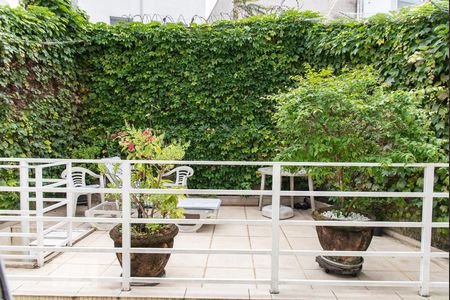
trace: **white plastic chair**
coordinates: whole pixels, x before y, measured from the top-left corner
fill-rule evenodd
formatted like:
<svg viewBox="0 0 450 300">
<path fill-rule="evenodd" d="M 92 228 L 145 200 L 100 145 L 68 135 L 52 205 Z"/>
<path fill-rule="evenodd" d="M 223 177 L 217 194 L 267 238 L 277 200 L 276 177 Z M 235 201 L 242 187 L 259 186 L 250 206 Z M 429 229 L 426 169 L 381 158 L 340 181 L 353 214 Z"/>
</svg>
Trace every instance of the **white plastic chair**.
<svg viewBox="0 0 450 300">
<path fill-rule="evenodd" d="M 75 188 L 105 188 L 104 180 L 103 176 L 97 174 L 93 172 L 88 169 L 80 167 L 73 167 L 71 177 L 72 175 L 72 183 Z M 97 192 L 80 192 L 74 193 L 73 202 L 73 217 L 76 213 L 76 207 L 79 196 L 83 195 L 87 195 L 87 200 L 88 208 L 91 208 L 92 202 L 92 194 L 95 194 Z M 86 184 L 86 175 L 88 175 L 99 180 L 99 184 L 92 184 L 90 185 Z M 67 178 L 67 169 L 62 172 L 61 176 L 62 180 Z M 101 202 L 104 202 L 104 197 L 103 193 L 100 193 Z"/>
<path fill-rule="evenodd" d="M 106 178 L 112 183 L 114 183 L 118 186 L 122 186 L 122 176 L 123 172 L 120 163 L 117 167 L 117 165 L 121 159 L 121 158 L 116 156 L 114 157 L 106 158 L 102 158 L 102 160 L 111 160 L 118 161 L 118 163 L 105 162 L 104 164 L 107 170 L 105 174 Z"/>
<path fill-rule="evenodd" d="M 192 168 L 187 166 L 181 166 L 175 168 L 168 172 L 164 174 L 163 173 L 163 177 L 168 177 L 175 173 L 176 177 L 174 183 L 165 183 L 163 184 L 167 187 L 183 187 L 187 188 L 187 182 L 188 178 L 192 176 L 194 172 Z"/>
</svg>

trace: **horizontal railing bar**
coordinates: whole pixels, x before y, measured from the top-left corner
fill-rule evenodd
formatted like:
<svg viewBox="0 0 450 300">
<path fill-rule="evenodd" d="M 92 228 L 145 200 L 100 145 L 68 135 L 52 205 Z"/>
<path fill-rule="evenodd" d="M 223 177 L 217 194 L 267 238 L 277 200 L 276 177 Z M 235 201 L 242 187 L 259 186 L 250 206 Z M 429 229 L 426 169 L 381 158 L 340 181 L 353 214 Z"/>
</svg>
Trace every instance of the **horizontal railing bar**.
<svg viewBox="0 0 450 300">
<path fill-rule="evenodd" d="M 370 251 L 336 251 L 314 250 L 280 250 L 280 255 L 295 255 L 314 256 L 318 255 L 343 256 L 355 256 L 378 257 L 420 257 L 424 253 L 420 252 Z M 130 253 L 160 253 L 183 254 L 237 254 L 271 255 L 271 249 L 210 249 L 182 248 L 131 248 Z M 90 247 L 61 247 L 44 246 L 40 247 L 34 246 L 0 246 L 0 251 L 24 251 L 28 250 L 39 251 L 64 252 L 91 253 L 121 253 L 123 248 Z M 433 252 L 432 257 L 448 258 L 449 254 L 446 252 Z"/>
<path fill-rule="evenodd" d="M 35 237 L 38 235 L 35 233 L 19 233 L 9 232 L 11 233 L 4 232 L 0 232 L 0 237 Z M 28 248 L 29 247 L 24 247 L 24 250 L 27 250 Z M 14 251 L 13 249 L 12 251 Z"/>
<path fill-rule="evenodd" d="M 52 183 L 61 181 L 61 179 L 49 179 L 43 178 L 42 181 L 44 183 L 48 183 L 48 182 Z M 36 179 L 32 178 L 28 179 L 29 182 L 36 182 Z"/>
<path fill-rule="evenodd" d="M 5 214 L 12 215 L 14 215 L 19 214 L 17 215 L 24 214 L 36 214 L 36 211 L 32 210 L 0 210 L 0 215 Z"/>
<path fill-rule="evenodd" d="M 323 286 L 390 286 L 415 287 L 420 285 L 420 281 L 379 281 L 345 280 L 319 280 L 297 279 L 280 279 L 279 283 L 283 285 L 291 285 L 293 284 Z M 270 279 L 256 279 L 234 278 L 185 278 L 139 277 L 130 277 L 130 281 L 142 283 L 149 282 L 159 283 L 170 282 L 195 283 L 216 283 L 239 284 L 252 284 L 256 283 L 263 284 L 270 283 Z M 59 276 L 55 277 L 49 276 L 25 275 L 8 275 L 8 279 L 13 280 L 51 281 L 121 281 L 123 277 L 77 277 Z M 448 282 L 433 282 L 429 284 L 432 287 L 448 287 Z"/>
<path fill-rule="evenodd" d="M 178 165 L 182 164 L 195 165 L 220 165 L 251 166 L 271 166 L 275 165 L 288 166 L 313 166 L 334 167 L 338 166 L 361 167 L 417 167 L 424 168 L 422 167 L 432 166 L 445 168 L 449 168 L 449 163 L 412 163 L 408 164 L 402 163 L 392 163 L 388 164 L 376 163 L 352 162 L 289 162 L 245 161 L 201 161 L 155 160 L 150 161 L 148 160 L 126 160 L 104 159 L 57 159 L 35 158 L 0 158 L 0 162 L 20 162 L 22 161 L 30 163 L 48 163 L 63 164 L 71 162 L 72 163 L 91 163 L 95 164 L 114 163 L 114 164 L 126 161 L 132 164 L 138 163 L 141 164 L 171 164 Z"/>
<path fill-rule="evenodd" d="M 316 226 L 358 227 L 413 227 L 417 228 L 422 227 L 422 222 L 397 222 L 375 221 L 326 221 L 304 220 L 285 220 L 280 221 L 280 225 Z M 211 224 L 215 224 L 248 225 L 271 225 L 271 220 L 224 219 L 183 219 L 133 218 L 129 221 L 134 224 Z M 0 216 L 0 221 L 42 221 L 55 222 L 60 221 L 84 223 L 84 222 L 111 223 L 122 223 L 122 218 L 106 218 L 84 217 L 65 217 L 43 216 Z M 432 227 L 449 227 L 449 222 L 434 222 Z"/>
<path fill-rule="evenodd" d="M 0 169 L 20 169 L 20 166 L 18 165 L 0 165 Z"/>
<path fill-rule="evenodd" d="M 50 163 L 40 165 L 36 165 L 33 167 L 40 167 L 44 169 L 45 168 L 55 167 L 56 166 L 64 165 L 68 162 L 62 162 L 62 161 L 58 159 L 59 160 L 52 160 L 56 162 Z"/>
<path fill-rule="evenodd" d="M 306 285 L 329 286 L 343 286 L 341 285 L 350 286 L 389 286 L 414 287 L 419 286 L 420 282 L 418 281 L 405 281 L 407 280 L 399 281 L 384 281 L 352 280 L 325 280 L 303 279 L 280 279 L 279 283 L 288 285 L 295 284 Z"/>
<path fill-rule="evenodd" d="M 371 197 L 394 198 L 398 197 L 415 198 L 423 198 L 423 192 L 370 192 L 348 191 L 281 191 L 280 196 L 306 196 L 343 197 Z M 230 195 L 272 195 L 272 190 L 233 190 L 211 189 L 132 189 L 128 192 L 138 194 L 177 194 Z M 119 194 L 123 192 L 123 189 L 111 188 L 84 188 L 80 187 L 74 188 L 70 188 L 66 187 L 62 188 L 56 188 L 57 185 L 63 185 L 67 181 L 59 181 L 59 182 L 42 187 L 22 187 L 0 186 L 0 191 L 9 192 L 16 192 L 25 191 L 34 192 L 38 191 L 47 192 L 74 192 L 111 193 L 115 193 Z M 434 198 L 449 198 L 449 193 L 434 193 Z"/>
<path fill-rule="evenodd" d="M 196 283 L 220 283 L 251 284 L 258 283 L 262 284 L 271 282 L 267 279 L 249 279 L 241 278 L 243 279 L 233 278 L 186 278 L 188 277 L 180 278 L 175 278 L 147 277 L 130 277 L 131 282 L 140 282 L 144 283 L 147 282 L 173 282 Z M 124 279 L 121 277 L 78 277 L 61 276 L 55 277 L 49 276 L 27 275 L 8 275 L 8 279 L 13 280 L 21 280 L 52 281 L 104 281 L 121 281 Z"/>
<path fill-rule="evenodd" d="M 308 196 L 331 197 L 366 197 L 389 198 L 395 198 L 399 197 L 410 198 L 423 198 L 423 192 L 373 192 L 339 191 L 281 191 L 280 194 L 282 196 Z"/>
<path fill-rule="evenodd" d="M 129 192 L 135 194 L 185 194 L 208 195 L 256 195 L 254 196 L 265 195 L 269 196 L 273 194 L 271 190 L 232 190 L 212 189 L 208 190 L 202 189 L 130 189 Z M 25 191 L 32 192 L 45 192 L 64 193 L 68 192 L 79 193 L 108 193 L 121 194 L 124 190 L 117 188 L 90 188 L 78 187 L 74 188 L 64 187 L 59 188 L 51 187 L 22 187 L 0 186 L 0 192 L 21 192 Z"/>
<path fill-rule="evenodd" d="M 322 250 L 280 250 L 280 255 L 294 255 L 315 256 L 319 255 L 334 256 L 354 256 L 377 257 L 390 257 L 388 256 L 397 257 L 420 257 L 424 254 L 421 252 L 412 252 L 404 251 L 400 252 L 392 251 L 393 252 L 387 251 L 354 251 Z"/>
<path fill-rule="evenodd" d="M 271 249 L 201 249 L 179 248 L 131 248 L 129 253 L 160 253 L 183 254 L 230 254 L 237 255 L 242 254 L 271 255 Z M 0 251 L 24 251 L 28 250 L 37 251 L 65 252 L 88 253 L 121 253 L 123 248 L 90 247 L 61 247 L 44 246 L 40 247 L 36 246 L 0 246 Z"/>
<path fill-rule="evenodd" d="M 2 254 L 1 257 L 4 260 L 8 259 L 13 260 L 19 260 L 34 259 L 38 256 L 34 255 L 28 254 Z"/>
<path fill-rule="evenodd" d="M 396 198 L 400 197 L 407 198 L 423 198 L 423 192 L 370 192 L 348 191 L 281 191 L 280 196 L 294 196 L 337 197 L 364 197 L 387 198 Z M 269 196 L 274 193 L 270 190 L 234 190 L 212 189 L 137 189 L 133 188 L 128 191 L 134 194 L 186 194 L 209 195 L 251 195 L 255 196 L 264 195 Z M 41 187 L 22 187 L 0 186 L 0 192 L 19 192 L 23 191 L 34 192 L 57 192 L 62 193 L 67 192 L 90 193 L 110 193 L 119 194 L 123 193 L 123 189 L 113 188 L 91 188 L 79 187 L 75 188 L 63 187 L 57 188 L 56 183 L 53 185 L 49 185 Z M 438 198 L 449 198 L 449 193 L 434 193 L 433 197 Z"/>
<path fill-rule="evenodd" d="M 254 220 L 232 219 L 136 219 L 131 219 L 131 223 L 150 223 L 173 224 L 220 224 L 243 225 L 270 225 L 272 220 Z M 0 221 L 34 221 L 55 222 L 62 221 L 78 223 L 85 223 L 83 222 L 92 223 L 122 223 L 122 218 L 107 218 L 85 217 L 65 217 L 43 216 L 27 216 L 29 217 L 21 216 L 0 216 Z"/>
</svg>

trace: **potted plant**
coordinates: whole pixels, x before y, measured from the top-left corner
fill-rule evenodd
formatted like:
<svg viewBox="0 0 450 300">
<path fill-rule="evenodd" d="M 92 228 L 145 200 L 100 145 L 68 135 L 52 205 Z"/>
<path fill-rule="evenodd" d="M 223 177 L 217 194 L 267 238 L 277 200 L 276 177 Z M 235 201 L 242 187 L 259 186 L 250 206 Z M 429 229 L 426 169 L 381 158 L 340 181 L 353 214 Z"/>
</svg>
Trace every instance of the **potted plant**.
<svg viewBox="0 0 450 300">
<path fill-rule="evenodd" d="M 381 162 L 387 165 L 391 162 L 408 162 L 437 160 L 440 155 L 438 142 L 428 130 L 428 122 L 426 112 L 419 108 L 413 93 L 404 91 L 390 91 L 388 86 L 381 84 L 370 68 L 359 70 L 342 70 L 341 74 L 334 76 L 332 70 L 327 69 L 317 72 L 308 68 L 305 77 L 295 77 L 299 85 L 287 92 L 272 97 L 279 103 L 275 117 L 281 143 L 278 159 L 284 161 L 357 162 Z M 331 189 L 343 191 L 376 191 L 379 187 L 374 179 L 383 175 L 383 168 L 361 168 L 340 166 L 335 168 L 309 168 L 316 181 Z M 319 240 L 324 250 L 364 251 L 369 247 L 373 234 L 372 228 L 364 227 L 348 227 L 316 226 Z M 375 204 L 377 199 L 340 197 L 333 200 L 335 205 L 314 211 L 312 215 L 315 220 L 342 220 L 359 221 L 374 220 L 374 217 L 360 209 Z M 363 257 L 345 257 L 329 256 L 318 258 L 319 264 L 329 271 L 355 275 L 362 269 Z"/>
<path fill-rule="evenodd" d="M 186 146 L 177 142 L 167 143 L 163 134 L 158 135 L 150 129 L 138 130 L 128 126 L 126 131 L 113 134 L 112 138 L 118 142 L 127 159 L 138 160 L 180 160 L 184 157 Z M 177 207 L 179 195 L 173 194 L 131 194 L 130 197 L 133 209 L 139 218 L 182 218 L 183 210 Z M 131 247 L 173 248 L 174 238 L 178 232 L 178 227 L 174 224 L 131 224 Z M 131 185 L 136 188 L 147 189 L 164 189 L 170 180 L 164 179 L 163 175 L 174 166 L 164 165 L 137 163 L 132 165 L 131 174 Z M 135 253 L 130 255 L 131 259 L 131 276 L 138 277 L 162 277 L 165 273 L 164 269 L 171 254 Z M 116 248 L 122 246 L 122 236 L 121 225 L 117 225 L 110 232 L 110 236 L 113 240 Z M 120 181 L 115 181 L 109 184 L 110 187 L 120 187 Z M 118 260 L 122 263 L 122 253 L 117 253 Z"/>
</svg>

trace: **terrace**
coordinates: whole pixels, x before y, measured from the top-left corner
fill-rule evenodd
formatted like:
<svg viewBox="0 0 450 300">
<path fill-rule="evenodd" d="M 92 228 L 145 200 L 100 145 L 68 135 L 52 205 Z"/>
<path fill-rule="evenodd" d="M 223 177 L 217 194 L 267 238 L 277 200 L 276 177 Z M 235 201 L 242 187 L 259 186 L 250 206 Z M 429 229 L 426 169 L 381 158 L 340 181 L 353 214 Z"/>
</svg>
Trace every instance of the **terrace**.
<svg viewBox="0 0 450 300">
<path fill-rule="evenodd" d="M 17 8 L 0 5 L 0 265 L 6 264 L 6 276 L 0 267 L 0 299 L 6 280 L 15 299 L 117 299 L 121 298 L 180 299 L 443 299 L 449 298 L 449 220 L 448 1 L 435 1 L 362 20 L 329 21 L 310 11 L 277 11 L 272 15 L 202 24 L 120 22 L 115 25 L 95 24 L 70 0 L 23 0 Z"/>
<path fill-rule="evenodd" d="M 68 180 L 59 180 L 60 184 L 54 182 L 42 187 L 1 187 L 1 191 L 20 191 L 22 196 L 30 192 L 36 192 L 37 199 L 47 191 L 69 196 L 60 198 L 61 202 L 67 204 L 46 213 L 26 210 L 11 212 L 9 216 L 2 216 L 0 220 L 29 221 L 28 225 L 42 221 L 42 230 L 60 222 L 59 229 L 64 229 L 64 245 L 52 246 L 37 235 L 37 242 L 31 246 L 2 246 L 0 250 L 16 250 L 16 256 L 9 254 L 14 259 L 26 255 L 47 255 L 51 252 L 62 254 L 49 256 L 40 268 L 6 268 L 12 292 L 16 299 L 24 299 L 29 296 L 38 297 L 56 296 L 63 297 L 101 297 L 105 298 L 134 297 L 185 299 L 358 299 L 362 294 L 370 299 L 425 299 L 418 294 L 425 293 L 432 299 L 443 299 L 448 297 L 448 253 L 430 247 L 431 227 L 448 227 L 448 223 L 410 222 L 375 222 L 378 227 L 422 227 L 423 241 L 429 242 L 420 244 L 394 234 L 374 237 L 368 252 L 340 252 L 346 255 L 363 255 L 365 260 L 362 272 L 355 277 L 326 274 L 314 260 L 317 255 L 332 253 L 322 250 L 314 226 L 322 224 L 336 226 L 334 221 L 314 221 L 311 217 L 311 210 L 295 210 L 293 218 L 282 220 L 263 217 L 257 206 L 257 196 L 263 194 L 275 204 L 287 202 L 292 195 L 299 197 L 329 195 L 334 192 L 314 191 L 280 191 L 280 181 L 274 180 L 271 190 L 228 190 L 206 189 L 177 190 L 177 193 L 212 195 L 223 199 L 223 204 L 219 211 L 216 219 L 176 220 L 148 219 L 144 222 L 189 223 L 205 223 L 196 233 L 181 232 L 176 236 L 173 249 L 137 248 L 132 252 L 172 253 L 163 278 L 147 278 L 125 277 L 127 264 L 119 265 L 115 252 L 127 253 L 130 248 L 115 248 L 108 231 L 92 230 L 84 237 L 71 244 L 67 238 L 72 235 L 71 230 L 90 229 L 93 223 L 110 223 L 143 222 L 135 218 L 125 217 L 126 205 L 122 206 L 124 218 L 87 218 L 83 216 L 84 206 L 78 206 L 75 218 L 64 216 L 71 206 L 65 199 L 81 189 L 68 186 Z M 27 165 L 31 168 L 53 168 L 61 165 L 70 166 L 82 163 L 102 163 L 106 161 L 46 160 L 21 159 L 9 161 L 10 168 Z M 425 202 L 435 197 L 448 197 L 447 193 L 412 193 L 344 192 L 358 196 L 387 197 L 423 197 Z M 274 172 L 280 172 L 279 163 L 211 162 L 170 162 L 179 164 L 202 165 L 208 164 L 219 165 L 272 165 Z M 104 192 L 121 193 L 122 199 L 127 199 L 129 193 L 150 193 L 167 192 L 167 190 L 143 190 L 123 187 L 118 190 L 104 188 Z M 345 225 L 374 226 L 373 222 L 339 222 L 339 226 Z M 445 165 L 411 165 L 427 170 Z M 157 282 L 157 286 L 146 286 L 141 284 Z M 24 238 L 23 232 L 16 234 L 16 238 Z M 44 182 L 50 182 L 49 178 L 42 178 Z M 235 195 L 247 195 L 243 199 Z M 376 163 L 365 166 L 377 167 Z"/>
</svg>

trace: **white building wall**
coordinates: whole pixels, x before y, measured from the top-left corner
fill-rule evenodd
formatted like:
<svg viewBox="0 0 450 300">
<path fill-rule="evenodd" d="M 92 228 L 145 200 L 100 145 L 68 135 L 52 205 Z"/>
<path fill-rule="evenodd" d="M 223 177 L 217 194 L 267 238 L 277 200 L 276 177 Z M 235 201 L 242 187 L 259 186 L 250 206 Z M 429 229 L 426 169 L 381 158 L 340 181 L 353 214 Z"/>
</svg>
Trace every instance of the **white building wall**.
<svg viewBox="0 0 450 300">
<path fill-rule="evenodd" d="M 126 1 L 122 0 L 78 0 L 78 7 L 86 12 L 90 17 L 90 22 L 102 22 L 109 23 L 111 16 L 117 17 L 128 16 L 138 16 L 141 14 L 152 16 L 156 15 L 163 16 L 170 16 L 172 19 L 177 20 L 181 14 L 186 20 L 190 20 L 196 15 L 206 18 L 206 6 L 211 7 L 213 1 L 215 4 L 216 0 L 142 0 L 142 12 L 141 9 L 141 0 L 130 0 Z"/>
</svg>

